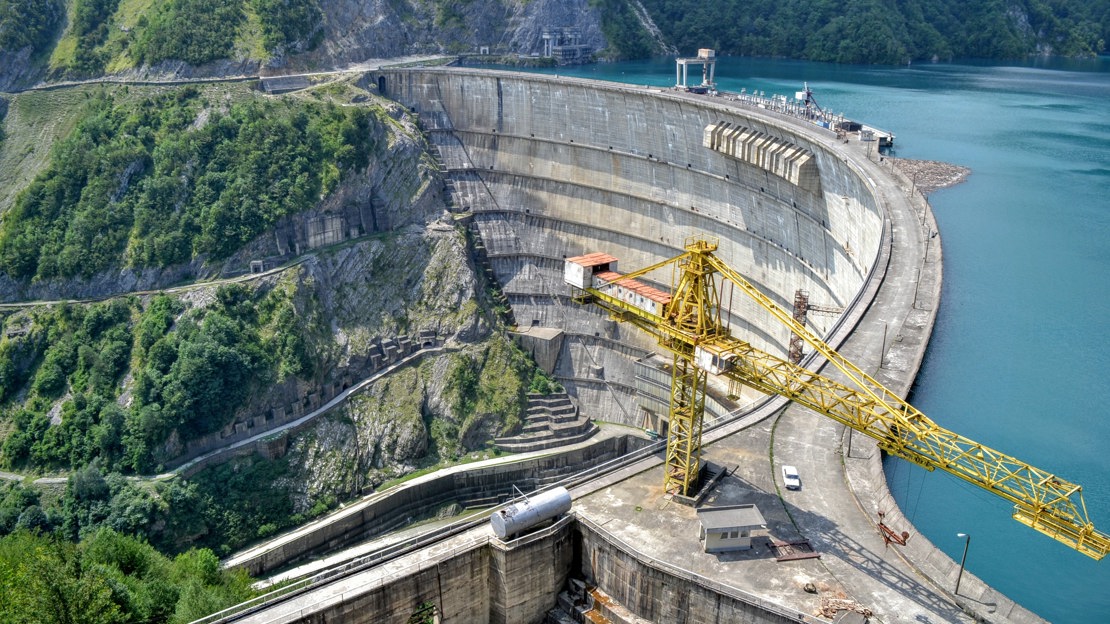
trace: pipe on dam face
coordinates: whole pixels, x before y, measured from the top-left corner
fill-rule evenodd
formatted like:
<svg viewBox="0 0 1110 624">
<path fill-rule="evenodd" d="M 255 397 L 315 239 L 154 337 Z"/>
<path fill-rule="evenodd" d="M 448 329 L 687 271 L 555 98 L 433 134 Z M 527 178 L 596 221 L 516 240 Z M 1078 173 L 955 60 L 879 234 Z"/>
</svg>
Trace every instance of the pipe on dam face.
<svg viewBox="0 0 1110 624">
<path fill-rule="evenodd" d="M 565 487 L 558 487 L 551 490 L 539 493 L 491 514 L 490 519 L 494 534 L 503 540 L 526 531 L 545 522 L 556 518 L 570 511 L 571 507 L 571 495 Z"/>
</svg>

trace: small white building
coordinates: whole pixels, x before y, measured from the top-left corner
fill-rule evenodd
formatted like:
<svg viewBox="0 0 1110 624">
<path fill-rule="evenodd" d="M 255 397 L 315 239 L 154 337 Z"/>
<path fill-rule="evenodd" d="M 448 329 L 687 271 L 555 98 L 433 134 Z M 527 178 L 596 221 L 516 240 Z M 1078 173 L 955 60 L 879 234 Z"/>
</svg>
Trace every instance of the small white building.
<svg viewBox="0 0 1110 624">
<path fill-rule="evenodd" d="M 716 553 L 751 549 L 752 533 L 765 528 L 766 522 L 755 505 L 747 504 L 699 509 L 697 513 L 701 526 L 700 539 L 704 540 L 704 553 Z"/>
</svg>

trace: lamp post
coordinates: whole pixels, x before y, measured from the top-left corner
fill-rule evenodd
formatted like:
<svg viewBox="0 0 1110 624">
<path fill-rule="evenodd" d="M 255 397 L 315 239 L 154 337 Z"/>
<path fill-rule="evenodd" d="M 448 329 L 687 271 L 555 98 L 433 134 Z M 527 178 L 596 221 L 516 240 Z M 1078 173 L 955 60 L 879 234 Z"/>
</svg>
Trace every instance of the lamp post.
<svg viewBox="0 0 1110 624">
<path fill-rule="evenodd" d="M 965 545 L 956 584 L 955 592 L 958 596 L 960 583 L 962 579 L 970 540 L 970 535 L 963 533 L 957 533 L 957 537 L 965 538 Z"/>
</svg>

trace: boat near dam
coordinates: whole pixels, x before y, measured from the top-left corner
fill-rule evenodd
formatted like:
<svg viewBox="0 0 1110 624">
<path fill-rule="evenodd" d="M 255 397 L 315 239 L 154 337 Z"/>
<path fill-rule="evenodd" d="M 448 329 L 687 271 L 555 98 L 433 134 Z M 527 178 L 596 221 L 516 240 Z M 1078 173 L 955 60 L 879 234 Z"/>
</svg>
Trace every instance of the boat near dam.
<svg viewBox="0 0 1110 624">
<path fill-rule="evenodd" d="M 791 309 L 801 291 L 818 311 L 806 321 L 813 333 L 904 398 L 924 355 L 940 298 L 942 249 L 926 199 L 876 147 L 875 136 L 820 124 L 738 98 L 554 76 L 461 68 L 388 68 L 366 72 L 365 83 L 416 113 L 439 164 L 454 220 L 471 231 L 511 307 L 520 343 L 564 386 L 582 412 L 603 423 L 601 434 L 567 447 L 487 460 L 415 479 L 243 553 L 226 562 L 260 575 L 377 536 L 354 554 L 334 557 L 270 596 L 209 621 L 266 622 L 402 622 L 417 614 L 443 622 L 659 622 L 1041 622 L 1037 616 L 984 584 L 915 532 L 888 492 L 876 441 L 780 397 L 711 381 L 705 404 L 704 454 L 716 479 L 696 506 L 681 505 L 663 491 L 662 445 L 644 432 L 667 430 L 668 369 L 655 340 L 590 306 L 577 305 L 564 281 L 566 260 L 600 252 L 619 259 L 624 270 L 650 266 L 681 253 L 690 238 L 713 236 L 719 256 L 781 308 Z M 536 474 L 533 492 L 563 486 L 573 501 L 565 514 L 561 491 L 554 511 L 518 534 L 491 526 L 487 515 L 390 539 L 376 531 L 417 506 L 468 497 L 519 502 L 513 488 Z M 721 320 L 753 346 L 785 359 L 790 353 L 791 333 L 756 302 L 722 291 Z M 802 352 L 802 365 L 820 371 L 824 360 Z M 782 483 L 786 464 L 799 482 Z M 699 507 L 728 512 L 699 516 Z"/>
</svg>

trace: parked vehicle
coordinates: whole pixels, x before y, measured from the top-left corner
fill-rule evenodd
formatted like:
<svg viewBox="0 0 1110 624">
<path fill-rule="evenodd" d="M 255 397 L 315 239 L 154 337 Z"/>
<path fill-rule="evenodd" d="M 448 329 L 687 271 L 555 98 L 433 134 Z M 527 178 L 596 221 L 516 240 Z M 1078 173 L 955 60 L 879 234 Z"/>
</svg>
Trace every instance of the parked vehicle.
<svg viewBox="0 0 1110 624">
<path fill-rule="evenodd" d="M 786 488 L 790 490 L 799 490 L 801 487 L 800 477 L 796 467 L 789 465 L 784 465 L 782 468 L 783 481 Z"/>
</svg>

